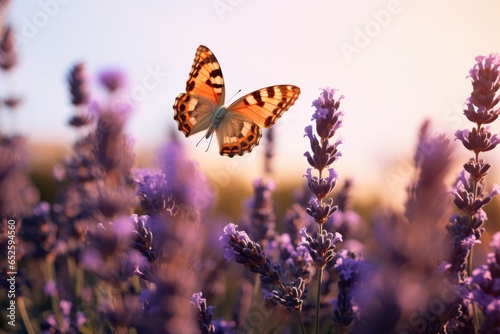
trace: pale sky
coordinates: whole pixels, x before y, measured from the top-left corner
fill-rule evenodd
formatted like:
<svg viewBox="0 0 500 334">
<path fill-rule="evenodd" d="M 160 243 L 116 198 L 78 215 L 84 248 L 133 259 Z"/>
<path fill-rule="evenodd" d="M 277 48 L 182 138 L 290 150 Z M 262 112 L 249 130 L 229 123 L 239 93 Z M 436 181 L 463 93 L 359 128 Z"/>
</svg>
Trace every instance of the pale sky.
<svg viewBox="0 0 500 334">
<path fill-rule="evenodd" d="M 14 121 L 2 117 L 2 127 L 13 126 L 33 142 L 43 141 L 71 143 L 76 136 L 66 124 L 72 110 L 66 84 L 67 71 L 76 61 L 85 61 L 92 76 L 110 66 L 124 69 L 129 76 L 129 89 L 146 93 L 136 99 L 137 108 L 127 129 L 136 139 L 137 150 L 158 148 L 165 139 L 170 128 L 176 130 L 172 107 L 175 97 L 183 91 L 196 49 L 201 44 L 208 46 L 219 60 L 225 78 L 227 98 L 241 89 L 243 94 L 274 84 L 291 84 L 299 86 L 302 92 L 298 101 L 277 123 L 277 170 L 283 175 L 299 180 L 308 166 L 302 155 L 309 147 L 303 135 L 303 128 L 310 124 L 312 100 L 318 97 L 320 86 L 336 87 L 345 97 L 341 109 L 345 112 L 344 127 L 338 132 L 344 141 L 342 158 L 335 166 L 341 178 L 355 177 L 359 186 L 379 184 L 384 188 L 384 175 L 391 172 L 397 173 L 397 166 L 413 155 L 418 129 L 424 118 L 430 117 L 438 128 L 447 133 L 470 126 L 461 114 L 461 107 L 471 90 L 470 80 L 466 78 L 476 55 L 500 52 L 500 1 L 351 1 L 329 0 L 304 1 L 290 0 L 190 0 L 186 1 L 158 0 L 58 0 L 14 1 L 8 14 L 20 41 L 20 64 L 0 88 L 4 91 L 21 93 L 25 101 Z M 200 164 L 211 174 L 226 172 L 235 177 L 252 179 L 260 173 L 259 149 L 249 156 L 230 158 L 219 156 L 216 141 L 206 153 L 207 141 L 195 147 L 202 134 L 186 139 L 179 133 Z M 154 88 L 144 90 L 143 81 L 155 71 L 157 82 Z"/>
</svg>

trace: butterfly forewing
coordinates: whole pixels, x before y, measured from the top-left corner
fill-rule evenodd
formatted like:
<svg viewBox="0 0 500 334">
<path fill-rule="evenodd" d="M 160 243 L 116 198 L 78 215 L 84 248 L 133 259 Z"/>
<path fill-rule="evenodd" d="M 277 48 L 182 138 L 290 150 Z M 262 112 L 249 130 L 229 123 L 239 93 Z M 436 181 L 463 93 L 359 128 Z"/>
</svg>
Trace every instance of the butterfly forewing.
<svg viewBox="0 0 500 334">
<path fill-rule="evenodd" d="M 202 45 L 198 47 L 192 67 L 186 85 L 186 92 L 193 95 L 201 95 L 212 100 L 219 105 L 223 105 L 225 93 L 224 81 L 220 65 L 213 53 L 205 46 Z"/>
<path fill-rule="evenodd" d="M 187 136 L 198 132 L 207 129 L 210 125 L 213 114 L 216 108 L 223 104 L 225 92 L 224 87 L 224 81 L 220 66 L 213 53 L 206 46 L 199 46 L 186 84 L 186 92 L 178 95 L 173 106 L 174 110 L 174 119 L 177 121 L 179 130 Z"/>
<path fill-rule="evenodd" d="M 300 92 L 300 88 L 292 85 L 277 85 L 260 89 L 240 98 L 229 107 L 228 110 L 239 113 L 252 120 L 261 127 L 270 127 L 276 123 L 277 119 L 281 117 L 283 113 L 291 107 L 299 97 Z"/>
</svg>

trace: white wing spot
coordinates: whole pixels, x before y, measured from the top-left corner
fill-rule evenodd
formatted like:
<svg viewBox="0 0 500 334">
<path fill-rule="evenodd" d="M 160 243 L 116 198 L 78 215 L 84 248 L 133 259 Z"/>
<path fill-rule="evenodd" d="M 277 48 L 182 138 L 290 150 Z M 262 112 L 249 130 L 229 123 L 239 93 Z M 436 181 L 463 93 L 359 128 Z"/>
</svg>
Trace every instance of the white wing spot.
<svg viewBox="0 0 500 334">
<path fill-rule="evenodd" d="M 247 95 L 245 99 L 246 99 L 246 101 L 250 104 L 256 104 L 257 102 L 255 98 L 251 95 Z"/>
</svg>

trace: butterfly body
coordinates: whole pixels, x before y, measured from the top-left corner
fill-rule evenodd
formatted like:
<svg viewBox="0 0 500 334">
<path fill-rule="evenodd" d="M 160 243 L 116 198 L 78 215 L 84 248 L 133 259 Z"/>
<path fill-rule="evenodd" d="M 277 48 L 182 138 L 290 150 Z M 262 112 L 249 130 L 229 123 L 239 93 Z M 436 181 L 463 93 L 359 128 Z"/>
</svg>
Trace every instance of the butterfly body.
<svg viewBox="0 0 500 334">
<path fill-rule="evenodd" d="M 216 109 L 213 116 L 212 122 L 207 131 L 205 137 L 207 139 L 212 135 L 214 131 L 224 119 L 227 113 L 227 109 L 223 106 Z"/>
<path fill-rule="evenodd" d="M 290 85 L 280 85 L 267 87 L 253 92 L 242 97 L 227 107 L 224 104 L 225 89 L 223 76 L 218 61 L 210 50 L 204 46 L 199 46 L 186 85 L 186 92 L 177 96 L 174 106 L 174 118 L 177 122 L 179 130 L 184 133 L 186 137 L 201 131 L 206 130 L 205 138 L 209 138 L 215 133 L 218 141 L 220 154 L 231 157 L 249 152 L 258 144 L 262 135 L 261 127 L 272 127 L 280 116 L 294 104 L 300 93 L 300 88 Z"/>
</svg>

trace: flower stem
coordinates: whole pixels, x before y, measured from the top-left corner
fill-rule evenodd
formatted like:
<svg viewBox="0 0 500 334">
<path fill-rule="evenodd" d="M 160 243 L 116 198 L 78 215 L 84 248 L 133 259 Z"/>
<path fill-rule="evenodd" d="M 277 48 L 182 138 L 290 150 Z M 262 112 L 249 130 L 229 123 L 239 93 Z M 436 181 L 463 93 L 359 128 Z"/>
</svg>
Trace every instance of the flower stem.
<svg viewBox="0 0 500 334">
<path fill-rule="evenodd" d="M 31 322 L 28 314 L 26 308 L 23 297 L 18 297 L 17 299 L 19 311 L 20 311 L 22 320 L 24 324 L 26 331 L 30 334 L 34 334 L 36 333 Z"/>
<path fill-rule="evenodd" d="M 301 314 L 303 313 L 299 312 L 298 311 L 298 316 L 301 329 L 301 333 L 303 334 L 307 334 L 306 333 L 303 321 Z"/>
<path fill-rule="evenodd" d="M 252 313 L 254 312 L 255 305 L 256 305 L 260 290 L 260 278 L 256 274 L 255 278 L 254 287 L 251 305 L 250 308 L 248 315 L 247 324 L 251 324 Z M 248 328 L 248 333 L 251 334 L 254 332 L 254 326 L 250 326 L 252 327 Z"/>
<path fill-rule="evenodd" d="M 317 287 L 316 306 L 315 328 L 315 333 L 318 334 L 320 333 L 320 306 L 321 290 L 321 286 L 323 273 L 323 269 L 319 267 L 318 283 Z"/>
<path fill-rule="evenodd" d="M 477 304 L 473 301 L 472 305 L 474 333 L 477 334 L 479 330 L 479 322 L 478 317 Z M 473 247 L 471 247 L 467 259 L 467 275 L 469 278 L 472 274 L 473 268 Z M 473 190 L 474 202 L 478 197 L 478 186 L 479 180 L 473 179 Z M 472 227 L 473 217 L 469 213 L 468 217 L 468 221 L 469 227 Z M 478 152 L 475 156 L 475 161 L 477 162 L 479 161 Z M 480 126 L 478 126 L 478 131 L 480 130 Z"/>
</svg>

